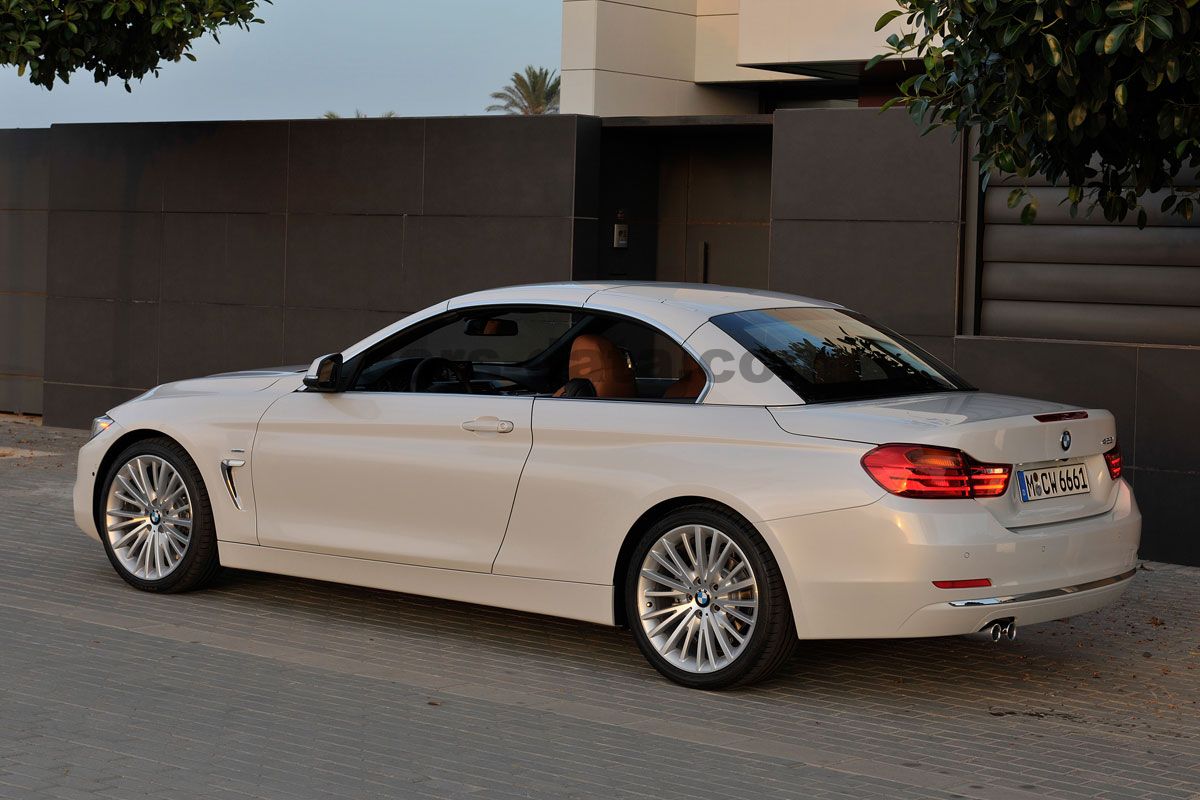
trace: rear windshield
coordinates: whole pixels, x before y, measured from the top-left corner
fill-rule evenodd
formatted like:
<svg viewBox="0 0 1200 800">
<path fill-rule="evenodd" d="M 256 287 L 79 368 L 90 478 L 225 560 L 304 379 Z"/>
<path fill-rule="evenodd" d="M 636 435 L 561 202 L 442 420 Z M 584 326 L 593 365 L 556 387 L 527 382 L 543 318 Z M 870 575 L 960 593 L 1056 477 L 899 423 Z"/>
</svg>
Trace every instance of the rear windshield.
<svg viewBox="0 0 1200 800">
<path fill-rule="evenodd" d="M 714 317 L 712 321 L 755 356 L 807 403 L 875 398 L 923 393 L 965 390 L 972 388 L 946 366 L 908 341 L 852 312 L 828 308 L 783 308 L 732 313 Z"/>
</svg>

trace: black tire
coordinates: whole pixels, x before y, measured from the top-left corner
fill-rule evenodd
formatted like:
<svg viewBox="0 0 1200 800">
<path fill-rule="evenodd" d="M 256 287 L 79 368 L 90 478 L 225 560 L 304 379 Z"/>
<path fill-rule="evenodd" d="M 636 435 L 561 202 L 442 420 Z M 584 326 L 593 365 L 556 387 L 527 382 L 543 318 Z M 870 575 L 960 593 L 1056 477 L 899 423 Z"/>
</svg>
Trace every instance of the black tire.
<svg viewBox="0 0 1200 800">
<path fill-rule="evenodd" d="M 175 593 L 201 588 L 215 577 L 220 567 L 217 548 L 217 541 L 210 500 L 198 468 L 183 447 L 170 438 L 160 437 L 139 441 L 125 448 L 113 462 L 95 499 L 97 525 L 107 556 L 120 577 L 135 588 L 148 592 Z M 150 580 L 138 577 L 127 569 L 115 553 L 105 528 L 106 503 L 112 483 L 123 466 L 137 456 L 155 456 L 164 460 L 177 472 L 184 483 L 191 501 L 192 523 L 191 535 L 182 558 L 177 567 L 160 579 Z"/>
<path fill-rule="evenodd" d="M 639 648 L 650 664 L 670 680 L 690 688 L 716 690 L 748 685 L 766 679 L 782 666 L 795 651 L 797 640 L 791 607 L 779 567 L 767 544 L 751 524 L 725 507 L 715 503 L 704 503 L 677 509 L 665 515 L 646 530 L 633 552 L 625 578 L 624 595 L 629 625 Z M 748 643 L 731 663 L 715 671 L 698 673 L 682 669 L 671 663 L 654 647 L 641 622 L 638 587 L 642 566 L 650 550 L 662 536 L 680 527 L 690 525 L 706 526 L 722 532 L 738 545 L 756 576 L 758 593 L 758 609 Z"/>
</svg>

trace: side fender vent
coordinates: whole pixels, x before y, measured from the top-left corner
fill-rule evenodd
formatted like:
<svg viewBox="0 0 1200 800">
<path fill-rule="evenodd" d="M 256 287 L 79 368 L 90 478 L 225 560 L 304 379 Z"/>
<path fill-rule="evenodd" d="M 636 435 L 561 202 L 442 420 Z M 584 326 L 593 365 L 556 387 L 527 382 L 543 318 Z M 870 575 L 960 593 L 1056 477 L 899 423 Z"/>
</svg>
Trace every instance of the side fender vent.
<svg viewBox="0 0 1200 800">
<path fill-rule="evenodd" d="M 224 483 L 233 503 L 238 510 L 244 510 L 238 494 L 234 479 L 233 470 L 239 468 L 244 467 L 246 462 L 242 459 L 224 459 L 221 463 L 221 472 Z"/>
</svg>

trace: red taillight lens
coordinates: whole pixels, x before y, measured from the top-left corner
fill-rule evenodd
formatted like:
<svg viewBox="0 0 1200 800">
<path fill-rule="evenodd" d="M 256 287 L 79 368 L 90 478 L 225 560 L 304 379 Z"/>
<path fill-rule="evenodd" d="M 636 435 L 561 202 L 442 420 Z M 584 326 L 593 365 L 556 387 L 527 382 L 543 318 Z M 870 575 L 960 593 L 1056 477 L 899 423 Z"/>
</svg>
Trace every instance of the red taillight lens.
<svg viewBox="0 0 1200 800">
<path fill-rule="evenodd" d="M 947 589 L 978 588 L 991 587 L 991 579 L 983 578 L 977 579 L 966 579 L 950 580 L 932 581 L 933 584 L 936 588 Z"/>
<path fill-rule="evenodd" d="M 1103 454 L 1111 479 L 1115 481 L 1120 478 L 1122 471 L 1122 458 L 1119 443 Z"/>
<path fill-rule="evenodd" d="M 990 464 L 978 463 L 967 457 L 971 484 L 974 497 L 998 497 L 1004 495 L 1007 489 L 1011 471 L 1010 465 Z"/>
<path fill-rule="evenodd" d="M 863 455 L 861 462 L 866 472 L 889 493 L 900 496 L 919 498 L 964 498 L 1001 496 L 1006 492 L 1011 470 L 1011 465 L 987 464 L 976 461 L 961 451 L 955 449 L 907 444 L 884 444 Z"/>
</svg>

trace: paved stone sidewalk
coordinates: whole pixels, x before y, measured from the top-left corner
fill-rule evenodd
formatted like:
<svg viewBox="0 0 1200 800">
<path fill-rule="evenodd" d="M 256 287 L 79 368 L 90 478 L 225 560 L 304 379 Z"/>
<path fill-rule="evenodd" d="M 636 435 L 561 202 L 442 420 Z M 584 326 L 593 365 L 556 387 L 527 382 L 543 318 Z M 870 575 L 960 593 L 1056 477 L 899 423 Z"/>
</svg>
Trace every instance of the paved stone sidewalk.
<svg viewBox="0 0 1200 800">
<path fill-rule="evenodd" d="M 1200 570 L 1148 563 L 1120 604 L 1089 616 L 1022 630 L 1018 642 L 999 646 L 967 638 L 916 641 L 807 643 L 778 679 L 758 687 L 718 695 L 687 691 L 665 682 L 646 665 L 625 632 L 530 615 L 258 574 L 229 572 L 211 590 L 166 598 L 136 592 L 117 579 L 99 546 L 75 530 L 69 510 L 75 451 L 85 436 L 9 420 L 0 427 L 0 797 L 27 798 L 507 798 L 890 798 L 1014 800 L 1057 798 L 1200 798 Z"/>
</svg>

